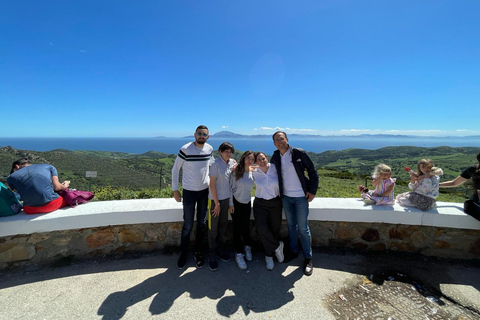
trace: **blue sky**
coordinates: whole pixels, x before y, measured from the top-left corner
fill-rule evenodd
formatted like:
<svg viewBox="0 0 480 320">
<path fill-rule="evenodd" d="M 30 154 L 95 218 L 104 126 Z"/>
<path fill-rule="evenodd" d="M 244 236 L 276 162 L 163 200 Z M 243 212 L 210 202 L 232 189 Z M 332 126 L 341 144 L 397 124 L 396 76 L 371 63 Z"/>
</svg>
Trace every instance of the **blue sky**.
<svg viewBox="0 0 480 320">
<path fill-rule="evenodd" d="M 346 1 L 167 1 L 34 1 L 4 1 L 0 15 L 0 103 L 2 116 L 0 137 L 113 137 L 182 136 L 191 134 L 199 123 L 207 125 L 212 133 L 224 130 L 245 134 L 271 134 L 277 127 L 292 133 L 317 134 L 339 134 L 382 133 L 423 135 L 467 135 L 480 134 L 478 119 L 480 96 L 480 1 L 386 1 L 382 0 Z"/>
</svg>

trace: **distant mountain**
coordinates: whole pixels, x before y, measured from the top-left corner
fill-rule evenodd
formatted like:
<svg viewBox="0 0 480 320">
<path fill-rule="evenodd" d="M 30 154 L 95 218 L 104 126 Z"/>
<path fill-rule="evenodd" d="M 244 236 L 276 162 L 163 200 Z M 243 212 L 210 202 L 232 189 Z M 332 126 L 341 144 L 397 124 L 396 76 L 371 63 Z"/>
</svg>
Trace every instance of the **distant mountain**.
<svg viewBox="0 0 480 320">
<path fill-rule="evenodd" d="M 235 133 L 228 131 L 220 131 L 210 136 L 210 138 L 243 138 L 250 137 L 245 135 Z"/>
<path fill-rule="evenodd" d="M 424 138 L 433 139 L 446 139 L 444 138 L 453 139 L 457 138 L 474 139 L 479 139 L 480 135 L 472 136 L 465 136 L 461 137 L 453 136 L 425 136 L 405 135 L 383 134 L 371 134 L 349 135 L 322 135 L 300 134 L 288 133 L 288 138 L 307 139 L 311 139 L 330 138 L 334 139 L 345 138 L 356 138 L 363 139 L 367 138 L 406 139 L 426 139 Z M 210 138 L 219 139 L 217 138 L 228 139 L 272 139 L 272 134 L 245 135 L 236 133 L 228 131 L 221 131 L 214 134 L 210 135 Z M 188 136 L 183 138 L 188 138 L 192 136 Z"/>
</svg>

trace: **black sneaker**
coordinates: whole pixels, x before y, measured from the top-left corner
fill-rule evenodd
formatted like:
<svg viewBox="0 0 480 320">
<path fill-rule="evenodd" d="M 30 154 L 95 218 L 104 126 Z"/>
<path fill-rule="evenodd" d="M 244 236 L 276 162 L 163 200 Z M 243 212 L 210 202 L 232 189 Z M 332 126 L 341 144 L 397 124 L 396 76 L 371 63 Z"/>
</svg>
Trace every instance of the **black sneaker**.
<svg viewBox="0 0 480 320">
<path fill-rule="evenodd" d="M 195 263 L 195 267 L 198 269 L 203 268 L 204 264 L 204 257 L 202 253 L 200 252 L 195 252 L 194 255 Z"/>
<path fill-rule="evenodd" d="M 219 252 L 217 255 L 220 260 L 224 262 L 229 262 L 230 260 L 230 255 L 228 253 L 224 252 Z"/>
<path fill-rule="evenodd" d="M 218 263 L 214 254 L 209 254 L 208 263 L 209 261 L 209 269 L 213 271 L 217 271 L 218 269 Z"/>
<path fill-rule="evenodd" d="M 305 258 L 307 259 L 304 260 L 304 275 L 308 276 L 312 275 L 313 271 L 313 265 L 311 257 L 310 259 Z"/>
<path fill-rule="evenodd" d="M 182 269 L 184 268 L 186 263 L 187 255 L 186 253 L 181 253 L 179 258 L 177 262 L 177 267 L 178 269 Z"/>
</svg>

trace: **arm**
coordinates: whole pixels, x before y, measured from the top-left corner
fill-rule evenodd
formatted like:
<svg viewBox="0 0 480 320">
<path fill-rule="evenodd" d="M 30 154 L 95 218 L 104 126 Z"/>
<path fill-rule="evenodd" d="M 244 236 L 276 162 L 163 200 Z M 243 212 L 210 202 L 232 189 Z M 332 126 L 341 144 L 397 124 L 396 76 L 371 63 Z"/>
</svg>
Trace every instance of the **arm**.
<svg viewBox="0 0 480 320">
<path fill-rule="evenodd" d="M 381 175 L 377 177 L 372 181 L 372 185 L 375 187 L 382 181 L 382 177 Z"/>
<path fill-rule="evenodd" d="M 181 196 L 179 191 L 178 188 L 179 172 L 182 166 L 183 166 L 184 160 L 177 156 L 174 165 L 172 169 L 172 188 L 175 200 L 178 202 L 182 201 L 181 200 Z"/>
<path fill-rule="evenodd" d="M 229 202 L 229 213 L 234 213 L 233 195 L 235 192 L 237 188 L 237 181 L 235 177 L 235 172 L 232 172 L 231 176 L 230 177 L 230 186 L 231 192 Z"/>
<path fill-rule="evenodd" d="M 440 187 L 445 187 L 447 188 L 452 187 L 456 187 L 464 183 L 469 179 L 464 178 L 460 176 L 459 176 L 453 180 L 448 181 L 440 183 L 439 186 Z"/>
<path fill-rule="evenodd" d="M 216 182 L 216 177 L 212 176 L 210 176 L 210 192 L 211 194 L 215 205 L 213 211 L 212 209 L 212 214 L 215 218 L 216 217 L 219 215 L 220 211 L 220 203 L 219 203 L 217 194 L 215 182 Z"/>
<path fill-rule="evenodd" d="M 305 153 L 304 152 L 302 156 L 306 169 L 307 169 L 307 173 L 309 178 L 308 189 L 305 197 L 308 198 L 308 202 L 310 202 L 315 198 L 316 192 L 318 188 L 319 180 L 318 173 L 314 165 L 309 156 Z"/>
<path fill-rule="evenodd" d="M 385 197 L 389 196 L 391 193 L 395 185 L 395 183 L 392 183 L 391 185 L 387 187 L 384 193 L 379 196 Z"/>
<path fill-rule="evenodd" d="M 67 189 L 69 186 L 70 181 L 65 181 L 62 183 L 59 182 L 58 176 L 52 176 L 52 182 L 54 190 L 55 191 L 61 191 Z"/>
</svg>

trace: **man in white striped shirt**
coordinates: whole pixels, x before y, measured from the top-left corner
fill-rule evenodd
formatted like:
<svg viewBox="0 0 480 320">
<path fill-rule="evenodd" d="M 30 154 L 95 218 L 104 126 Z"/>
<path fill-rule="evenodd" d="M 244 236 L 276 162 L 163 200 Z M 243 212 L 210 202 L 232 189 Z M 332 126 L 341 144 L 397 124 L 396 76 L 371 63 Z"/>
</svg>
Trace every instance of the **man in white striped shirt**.
<svg viewBox="0 0 480 320">
<path fill-rule="evenodd" d="M 183 225 L 181 239 L 181 253 L 176 265 L 180 270 L 185 267 L 190 240 L 190 236 L 193 226 L 195 211 L 195 205 L 197 210 L 197 222 L 195 248 L 194 255 L 196 268 L 202 268 L 204 264 L 204 250 L 203 246 L 205 234 L 205 218 L 207 210 L 208 201 L 209 173 L 209 167 L 213 160 L 212 154 L 213 148 L 206 142 L 209 137 L 209 132 L 206 126 L 202 125 L 197 127 L 194 135 L 195 141 L 186 144 L 180 149 L 172 169 L 172 188 L 175 200 L 180 203 L 181 197 L 178 186 L 180 168 L 182 171 L 183 201 L 184 224 Z"/>
</svg>

